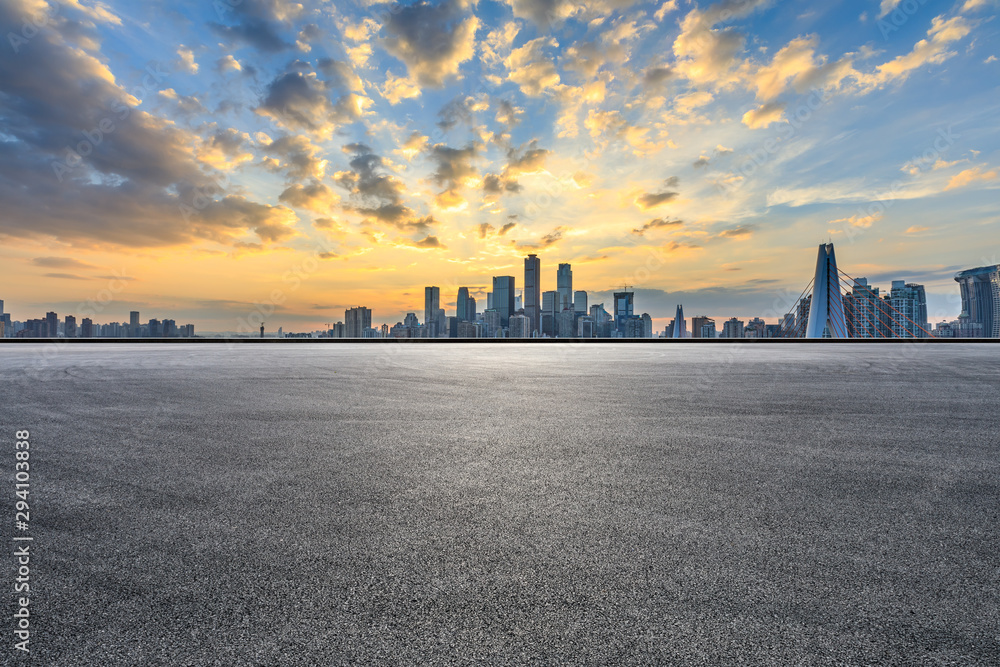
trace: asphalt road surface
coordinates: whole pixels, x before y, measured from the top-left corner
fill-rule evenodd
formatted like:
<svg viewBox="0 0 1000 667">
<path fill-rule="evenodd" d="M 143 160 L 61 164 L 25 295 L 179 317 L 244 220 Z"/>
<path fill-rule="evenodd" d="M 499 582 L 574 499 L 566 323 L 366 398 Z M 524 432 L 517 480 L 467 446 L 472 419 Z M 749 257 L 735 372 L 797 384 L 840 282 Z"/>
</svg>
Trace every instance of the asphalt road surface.
<svg viewBox="0 0 1000 667">
<path fill-rule="evenodd" d="M 0 346 L 0 428 L 4 610 L 15 610 L 13 534 L 31 535 L 31 665 L 624 664 L 998 664 L 1000 660 L 1000 347 L 967 345 L 594 345 L 268 345 L 148 345 Z M 18 534 L 14 526 L 14 442 L 16 429 L 30 429 L 30 530 Z M 0 663 L 28 664 L 13 648 L 15 620 L 3 613 Z"/>
</svg>

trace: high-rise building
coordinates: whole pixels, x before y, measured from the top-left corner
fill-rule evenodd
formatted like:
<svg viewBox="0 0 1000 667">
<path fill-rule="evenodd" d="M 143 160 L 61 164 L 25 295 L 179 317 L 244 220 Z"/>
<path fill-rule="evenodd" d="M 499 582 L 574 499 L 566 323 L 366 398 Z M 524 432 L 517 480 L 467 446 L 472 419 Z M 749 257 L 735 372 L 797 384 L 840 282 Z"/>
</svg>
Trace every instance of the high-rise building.
<svg viewBox="0 0 1000 667">
<path fill-rule="evenodd" d="M 573 296 L 572 283 L 572 272 L 571 265 L 567 263 L 558 264 L 557 279 L 557 289 L 558 297 L 557 312 L 561 312 L 565 309 L 572 308 L 572 300 Z"/>
<path fill-rule="evenodd" d="M 372 311 L 366 307 L 353 307 L 345 311 L 344 327 L 346 338 L 361 338 L 365 337 L 365 331 L 371 328 L 371 319 Z"/>
<path fill-rule="evenodd" d="M 137 337 L 141 336 L 141 327 L 139 319 L 140 315 L 139 311 L 130 311 L 129 336 L 132 337 Z"/>
<path fill-rule="evenodd" d="M 500 313 L 497 309 L 486 309 L 483 313 L 483 319 L 485 331 L 483 337 L 490 337 L 488 338 L 500 337 L 498 334 L 502 335 L 502 330 L 503 326 Z"/>
<path fill-rule="evenodd" d="M 425 312 L 424 323 L 428 324 L 437 319 L 437 312 L 440 307 L 440 287 L 425 287 Z"/>
<path fill-rule="evenodd" d="M 691 338 L 701 338 L 701 330 L 704 325 L 711 321 L 714 328 L 714 320 L 706 316 L 696 316 L 691 318 L 692 325 L 691 328 Z"/>
<path fill-rule="evenodd" d="M 616 330 L 620 333 L 624 335 L 625 322 L 633 316 L 634 302 L 634 292 L 623 291 L 614 293 L 614 313 Z"/>
<path fill-rule="evenodd" d="M 641 317 L 633 315 L 624 321 L 623 336 L 625 338 L 645 338 L 645 325 Z"/>
<path fill-rule="evenodd" d="M 456 299 L 456 316 L 459 322 L 468 321 L 471 319 L 468 314 L 468 310 L 469 292 L 467 287 L 459 287 Z"/>
<path fill-rule="evenodd" d="M 959 330 L 962 337 L 975 336 L 977 331 L 981 337 L 1000 338 L 1000 265 L 993 265 L 966 270 L 956 274 L 955 279 L 959 284 L 962 302 L 962 313 L 965 317 L 964 328 Z"/>
<path fill-rule="evenodd" d="M 66 315 L 64 319 L 64 336 L 67 338 L 73 338 L 77 337 L 77 325 L 75 316 L 70 315 Z"/>
<path fill-rule="evenodd" d="M 542 300 L 539 333 L 551 337 L 556 337 L 556 320 L 558 313 L 557 309 L 558 301 L 558 293 L 555 291 L 547 291 L 542 293 Z"/>
<path fill-rule="evenodd" d="M 576 312 L 571 308 L 566 308 L 557 316 L 556 333 L 559 338 L 570 338 L 575 337 L 577 333 L 576 322 Z"/>
<path fill-rule="evenodd" d="M 928 326 L 925 289 L 923 285 L 908 283 L 902 280 L 892 281 L 890 292 L 883 297 L 884 301 L 892 307 L 889 312 L 891 336 L 897 338 L 918 338 L 925 337 Z"/>
<path fill-rule="evenodd" d="M 459 322 L 457 329 L 457 338 L 478 338 L 481 327 L 478 323 L 465 321 L 467 322 Z"/>
<path fill-rule="evenodd" d="M 508 338 L 531 338 L 532 332 L 530 318 L 523 314 L 515 314 L 510 317 L 508 327 L 509 331 Z"/>
<path fill-rule="evenodd" d="M 574 292 L 573 308 L 576 312 L 582 315 L 586 315 L 588 312 L 588 292 L 579 290 Z"/>
<path fill-rule="evenodd" d="M 90 338 L 94 337 L 93 328 L 93 321 L 89 318 L 83 318 L 81 322 L 80 335 L 81 338 Z"/>
<path fill-rule="evenodd" d="M 762 338 L 766 337 L 766 323 L 760 318 L 755 317 L 748 321 L 744 329 L 744 338 Z"/>
<path fill-rule="evenodd" d="M 687 336 L 686 321 L 683 312 L 683 305 L 677 305 L 676 315 L 675 316 L 672 329 L 670 332 L 670 338 L 686 338 Z"/>
<path fill-rule="evenodd" d="M 653 338 L 653 325 L 651 316 L 647 313 L 643 313 L 640 318 L 642 322 L 643 326 L 643 338 Z"/>
<path fill-rule="evenodd" d="M 499 276 L 493 278 L 493 305 L 495 310 L 499 313 L 502 327 L 507 327 L 510 316 L 514 314 L 515 278 L 511 276 Z"/>
<path fill-rule="evenodd" d="M 47 312 L 46 315 L 45 321 L 47 328 L 46 336 L 50 338 L 58 337 L 58 315 L 54 312 Z"/>
<path fill-rule="evenodd" d="M 475 321 L 477 318 L 477 302 L 475 298 L 469 297 L 467 304 L 467 313 L 468 321 Z"/>
<path fill-rule="evenodd" d="M 744 338 L 744 322 L 735 317 L 728 319 L 724 324 L 721 337 L 726 338 Z"/>
<path fill-rule="evenodd" d="M 534 254 L 529 254 L 524 261 L 524 290 L 523 297 L 524 313 L 529 319 L 532 331 L 540 330 L 541 303 L 540 298 L 540 280 L 541 274 L 539 258 Z"/>
<path fill-rule="evenodd" d="M 700 322 L 699 334 L 698 338 L 713 339 L 717 337 L 716 324 L 714 320 L 710 318 L 702 317 L 703 318 L 698 318 Z"/>
</svg>

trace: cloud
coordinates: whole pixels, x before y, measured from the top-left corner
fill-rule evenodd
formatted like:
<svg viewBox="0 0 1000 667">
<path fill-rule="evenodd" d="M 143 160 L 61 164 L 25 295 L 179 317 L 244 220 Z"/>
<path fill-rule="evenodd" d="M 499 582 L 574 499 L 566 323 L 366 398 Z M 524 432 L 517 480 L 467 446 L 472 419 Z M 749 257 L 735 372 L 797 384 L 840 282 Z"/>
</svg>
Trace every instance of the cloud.
<svg viewBox="0 0 1000 667">
<path fill-rule="evenodd" d="M 47 273 L 43 274 L 44 277 L 62 279 L 85 280 L 89 280 L 87 278 L 73 274 L 63 273 Z"/>
<path fill-rule="evenodd" d="M 216 60 L 216 68 L 219 73 L 223 74 L 230 71 L 242 71 L 242 67 L 238 60 L 232 55 L 227 55 Z"/>
<path fill-rule="evenodd" d="M 88 263 L 72 258 L 58 257 L 50 256 L 48 257 L 38 257 L 31 260 L 34 265 L 47 268 L 78 269 L 92 269 L 97 267 Z"/>
<path fill-rule="evenodd" d="M 525 242 L 513 240 L 510 243 L 518 252 L 534 250 L 539 250 L 554 245 L 563 239 L 563 235 L 567 228 L 564 226 L 559 226 L 543 236 L 538 242 Z"/>
<path fill-rule="evenodd" d="M 632 234 L 639 236 L 644 236 L 647 231 L 683 226 L 684 223 L 679 219 L 675 219 L 657 218 L 659 219 L 654 219 L 644 224 L 640 227 L 632 230 Z"/>
<path fill-rule="evenodd" d="M 882 214 L 875 214 L 871 215 L 855 215 L 848 217 L 829 221 L 827 225 L 834 225 L 843 224 L 858 228 L 870 228 L 876 222 L 882 219 Z"/>
<path fill-rule="evenodd" d="M 664 66 L 659 67 L 653 67 L 646 70 L 643 76 L 643 85 L 647 88 L 655 89 L 660 87 L 669 80 L 674 77 L 675 73 L 670 67 Z"/>
<path fill-rule="evenodd" d="M 245 149 L 250 137 L 232 128 L 226 128 L 215 131 L 207 138 L 203 140 L 198 149 L 198 159 L 221 171 L 232 169 L 253 159 L 253 153 Z"/>
<path fill-rule="evenodd" d="M 179 65 L 182 70 L 190 74 L 197 74 L 199 67 L 195 60 L 193 51 L 189 48 L 182 45 L 178 48 L 177 53 L 179 57 Z"/>
<path fill-rule="evenodd" d="M 314 180 L 306 185 L 294 184 L 285 189 L 279 196 L 279 201 L 296 208 L 304 209 L 321 214 L 330 212 L 340 202 L 340 197 L 324 183 Z"/>
<path fill-rule="evenodd" d="M 977 182 L 986 182 L 998 179 L 998 173 L 996 170 L 984 171 L 979 167 L 974 167 L 960 172 L 951 178 L 945 188 L 945 191 L 965 187 Z"/>
<path fill-rule="evenodd" d="M 443 144 L 436 144 L 428 149 L 427 154 L 437 167 L 430 178 L 438 185 L 444 187 L 443 191 L 438 194 L 436 200 L 437 205 L 445 209 L 457 209 L 462 207 L 467 203 L 461 193 L 464 188 L 475 184 L 478 180 L 478 173 L 473 163 L 479 154 L 480 148 L 479 144 L 471 143 L 464 148 L 458 149 L 449 147 Z"/>
<path fill-rule="evenodd" d="M 291 27 L 291 21 L 299 15 L 304 8 L 301 4 L 284 2 L 280 0 L 244 0 L 240 2 L 221 5 L 225 10 L 225 17 L 229 18 L 228 12 L 233 11 L 232 18 L 235 22 L 230 25 L 212 22 L 208 24 L 215 33 L 228 40 L 247 44 L 262 52 L 272 53 L 289 48 L 291 44 L 280 35 L 280 31 Z"/>
<path fill-rule="evenodd" d="M 899 5 L 902 0 L 881 0 L 879 10 L 877 17 L 879 19 L 881 19 L 890 13 L 894 9 Z"/>
<path fill-rule="evenodd" d="M 206 144 L 201 137 L 174 122 L 136 108 L 140 101 L 121 87 L 105 62 L 89 53 L 100 44 L 90 26 L 57 19 L 22 46 L 18 58 L 0 58 L 0 77 L 4 90 L 0 103 L 5 140 L 0 143 L 0 201 L 4 201 L 4 214 L 0 218 L 0 233 L 19 238 L 53 239 L 80 247 L 157 247 L 186 244 L 205 239 L 228 244 L 257 229 L 272 237 L 271 227 L 294 220 L 294 213 L 286 208 L 255 204 L 222 196 L 222 189 L 208 174 L 212 166 L 198 159 L 197 151 Z M 5 33 L 29 19 L 24 6 L 8 3 L 0 5 L 0 32 Z M 146 72 L 146 89 L 135 89 L 137 95 L 147 96 L 166 88 L 167 73 L 154 64 Z"/>
<path fill-rule="evenodd" d="M 912 235 L 921 234 L 919 233 L 925 232 L 930 230 L 930 228 L 922 226 L 911 226 L 905 230 L 905 234 Z"/>
<path fill-rule="evenodd" d="M 678 192 L 672 188 L 677 188 L 680 179 L 676 176 L 665 179 L 663 187 L 660 191 L 649 193 L 644 193 L 640 195 L 635 199 L 635 203 L 639 209 L 645 211 L 659 206 L 674 200 L 678 196 Z"/>
<path fill-rule="evenodd" d="M 615 10 L 626 9 L 635 4 L 636 0 L 504 0 L 512 9 L 516 17 L 529 19 L 542 28 L 549 28 L 573 17 L 586 18 L 605 16 Z"/>
<path fill-rule="evenodd" d="M 971 26 L 961 15 L 945 20 L 942 15 L 932 18 L 932 25 L 927 34 L 927 38 L 916 43 L 910 53 L 901 55 L 877 68 L 877 73 L 873 79 L 876 84 L 881 84 L 891 80 L 904 79 L 914 70 L 926 64 L 939 64 L 955 54 L 955 52 L 947 51 L 947 45 L 964 37 L 971 31 Z"/>
<path fill-rule="evenodd" d="M 720 232 L 714 237 L 724 239 L 737 239 L 748 238 L 753 235 L 757 228 L 757 225 L 739 225 Z"/>
<path fill-rule="evenodd" d="M 309 64 L 296 61 L 289 65 L 289 70 L 274 79 L 268 86 L 265 98 L 255 110 L 257 114 L 271 118 L 279 125 L 290 130 L 307 131 L 326 139 L 339 127 L 357 120 L 363 115 L 368 99 L 351 92 L 345 92 L 335 103 L 330 101 L 330 92 L 345 86 L 343 79 L 330 82 L 320 80 Z"/>
<path fill-rule="evenodd" d="M 471 59 L 475 53 L 475 35 L 480 22 L 474 14 L 465 13 L 469 4 L 464 0 L 445 0 L 436 6 L 425 2 L 397 7 L 398 11 L 387 13 L 383 29 L 386 35 L 382 42 L 387 51 L 406 65 L 411 81 L 424 86 L 439 88 L 449 79 L 459 76 L 461 64 Z"/>
<path fill-rule="evenodd" d="M 406 99 L 414 99 L 420 97 L 422 93 L 419 86 L 406 77 L 399 77 L 392 73 L 387 71 L 386 80 L 380 92 L 385 99 L 392 105 L 396 105 Z"/>
<path fill-rule="evenodd" d="M 546 54 L 545 48 L 558 48 L 558 42 L 552 37 L 542 37 L 530 41 L 518 49 L 514 49 L 505 61 L 509 79 L 519 85 L 522 92 L 526 95 L 533 97 L 538 97 L 546 90 L 556 88 L 560 82 L 560 77 L 552 58 Z"/>
<path fill-rule="evenodd" d="M 675 69 L 691 82 L 701 85 L 710 84 L 726 84 L 736 80 L 733 70 L 737 64 L 737 55 L 743 48 L 745 36 L 732 28 L 713 29 L 715 25 L 723 21 L 746 16 L 769 0 L 724 0 L 710 6 L 706 10 L 692 9 L 680 22 L 681 31 L 673 43 L 673 49 L 676 60 Z"/>
<path fill-rule="evenodd" d="M 262 137 L 267 145 L 263 148 L 266 153 L 265 166 L 273 171 L 282 171 L 291 179 L 300 180 L 308 178 L 323 179 L 327 165 L 327 161 L 319 157 L 322 150 L 307 137 L 303 135 L 285 135 L 271 141 L 266 136 Z"/>
<path fill-rule="evenodd" d="M 436 236 L 431 236 L 429 235 L 422 239 L 417 241 L 409 242 L 406 244 L 416 248 L 431 249 L 447 249 L 447 246 L 443 245 Z"/>
<path fill-rule="evenodd" d="M 337 172 L 333 177 L 335 182 L 350 193 L 350 203 L 344 206 L 345 210 L 359 214 L 370 224 L 387 224 L 398 229 L 426 233 L 435 222 L 432 216 L 419 217 L 404 201 L 403 194 L 406 188 L 399 180 L 383 172 L 385 168 L 381 157 L 373 153 L 371 148 L 364 144 L 354 143 L 344 147 L 344 152 L 350 155 L 350 170 Z"/>
<path fill-rule="evenodd" d="M 758 129 L 765 128 L 774 123 L 783 121 L 783 113 L 786 105 L 782 102 L 771 102 L 754 109 L 749 110 L 742 116 L 742 123 L 751 129 Z"/>
</svg>

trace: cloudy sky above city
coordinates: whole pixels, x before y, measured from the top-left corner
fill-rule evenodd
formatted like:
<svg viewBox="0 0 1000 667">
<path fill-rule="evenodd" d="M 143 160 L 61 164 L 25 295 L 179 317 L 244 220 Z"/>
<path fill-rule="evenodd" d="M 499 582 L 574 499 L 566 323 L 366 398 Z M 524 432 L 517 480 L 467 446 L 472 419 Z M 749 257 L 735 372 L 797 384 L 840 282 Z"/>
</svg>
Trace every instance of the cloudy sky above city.
<svg viewBox="0 0 1000 667">
<path fill-rule="evenodd" d="M 777 317 L 809 282 L 819 242 L 834 241 L 842 270 L 885 287 L 893 278 L 927 284 L 932 323 L 961 310 L 953 274 L 962 269 L 995 263 L 1000 179 L 1000 60 L 996 0 L 880 0 L 820 3 L 803 1 L 468 0 L 391 4 L 371 0 L 289 3 L 253 0 L 188 3 L 8 0 L 0 5 L 0 257 L 6 266 L 2 297 L 16 319 L 71 313 L 87 300 L 105 302 L 95 321 L 121 321 L 131 309 L 223 332 L 264 303 L 286 330 L 308 330 L 342 319 L 346 306 L 371 306 L 376 325 L 422 311 L 424 285 L 439 285 L 449 315 L 460 284 L 482 300 L 493 275 L 514 275 L 522 288 L 524 254 L 535 253 L 542 259 L 543 290 L 555 289 L 556 264 L 573 263 L 574 285 L 611 309 L 609 292 L 626 284 L 636 287 L 636 311 L 652 313 L 660 330 L 680 302 L 688 315 Z"/>
</svg>

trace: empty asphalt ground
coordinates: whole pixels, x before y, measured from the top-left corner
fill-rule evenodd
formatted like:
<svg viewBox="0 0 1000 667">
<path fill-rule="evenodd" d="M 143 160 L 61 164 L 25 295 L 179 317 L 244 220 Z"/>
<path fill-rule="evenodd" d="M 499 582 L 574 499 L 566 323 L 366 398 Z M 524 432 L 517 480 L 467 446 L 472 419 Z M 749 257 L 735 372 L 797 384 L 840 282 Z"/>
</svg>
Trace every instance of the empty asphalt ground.
<svg viewBox="0 0 1000 667">
<path fill-rule="evenodd" d="M 0 346 L 0 420 L 4 610 L 14 609 L 12 540 L 15 429 L 31 430 L 32 665 L 613 664 L 997 664 L 1000 659 L 1000 348 L 980 345 L 509 345 L 149 345 Z M 16 664 L 11 614 L 3 613 L 1 663 Z"/>
</svg>

